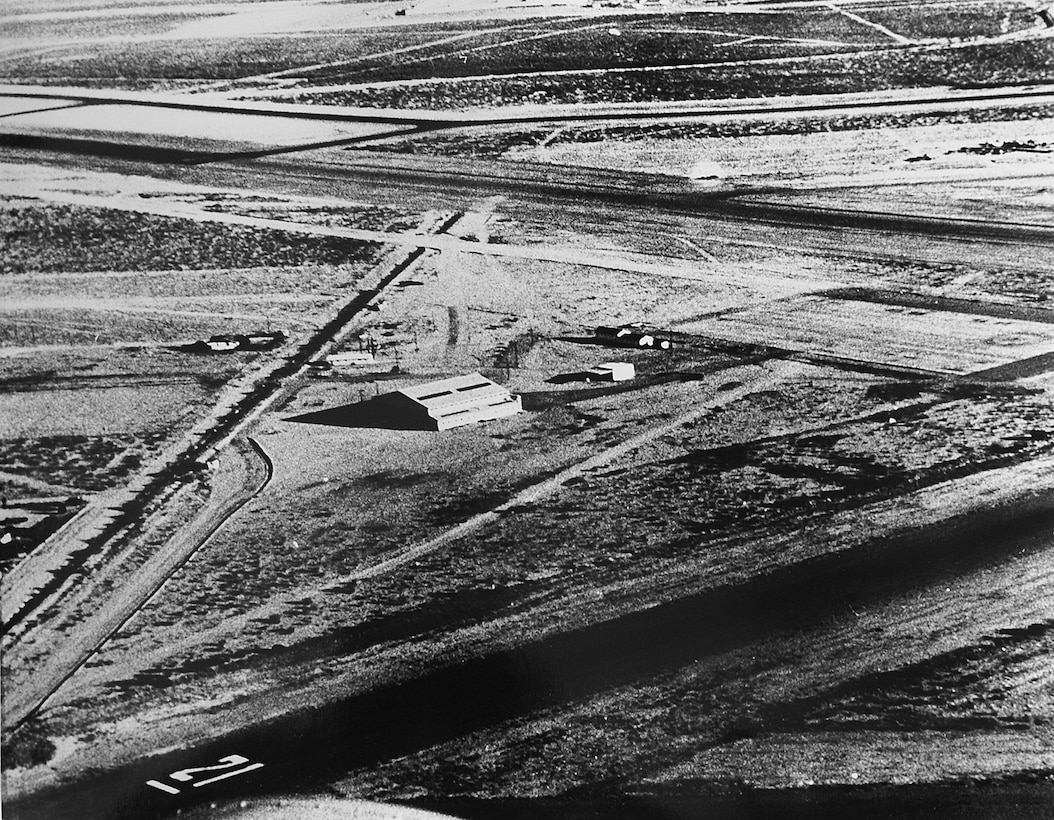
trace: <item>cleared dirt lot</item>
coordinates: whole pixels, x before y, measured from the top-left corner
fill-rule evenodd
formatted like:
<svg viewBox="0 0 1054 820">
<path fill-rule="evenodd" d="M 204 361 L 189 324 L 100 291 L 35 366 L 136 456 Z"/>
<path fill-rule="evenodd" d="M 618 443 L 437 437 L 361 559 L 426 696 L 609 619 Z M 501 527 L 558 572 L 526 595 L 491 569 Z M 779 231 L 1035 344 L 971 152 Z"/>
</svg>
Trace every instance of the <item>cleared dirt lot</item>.
<svg viewBox="0 0 1054 820">
<path fill-rule="evenodd" d="M 820 351 L 847 358 L 915 367 L 937 373 L 965 374 L 1054 351 L 1054 326 L 1047 324 L 898 306 L 830 299 L 819 296 L 806 296 L 779 301 L 761 309 L 730 312 L 715 316 L 695 327 L 723 338 L 768 344 L 784 348 Z"/>
</svg>

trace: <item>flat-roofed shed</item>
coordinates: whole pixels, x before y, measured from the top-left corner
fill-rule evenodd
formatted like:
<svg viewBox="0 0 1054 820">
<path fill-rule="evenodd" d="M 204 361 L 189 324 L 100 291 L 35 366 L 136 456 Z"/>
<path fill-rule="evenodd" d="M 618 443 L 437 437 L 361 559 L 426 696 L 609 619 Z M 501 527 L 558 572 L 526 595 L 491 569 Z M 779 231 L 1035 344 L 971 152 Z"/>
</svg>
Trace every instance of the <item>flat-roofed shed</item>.
<svg viewBox="0 0 1054 820">
<path fill-rule="evenodd" d="M 389 395 L 388 399 L 393 410 L 412 427 L 418 429 L 443 430 L 512 415 L 523 410 L 520 397 L 478 373 L 464 375 L 403 388 Z"/>
</svg>

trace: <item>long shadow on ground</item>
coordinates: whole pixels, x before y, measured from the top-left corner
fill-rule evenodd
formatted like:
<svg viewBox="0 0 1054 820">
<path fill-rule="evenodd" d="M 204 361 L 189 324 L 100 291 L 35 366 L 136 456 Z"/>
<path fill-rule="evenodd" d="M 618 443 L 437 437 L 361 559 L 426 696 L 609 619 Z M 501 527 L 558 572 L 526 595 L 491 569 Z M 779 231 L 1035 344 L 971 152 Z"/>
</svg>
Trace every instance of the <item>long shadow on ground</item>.
<svg viewBox="0 0 1054 820">
<path fill-rule="evenodd" d="M 403 412 L 388 399 L 386 394 L 363 401 L 290 417 L 283 420 L 300 423 L 351 428 L 362 428 L 404 430 L 424 430 L 419 419 Z"/>
<path fill-rule="evenodd" d="M 1002 509 L 911 534 L 894 541 L 873 542 L 849 552 L 826 556 L 730 587 L 719 588 L 636 611 L 607 622 L 535 640 L 451 666 L 435 668 L 405 682 L 386 685 L 337 703 L 307 708 L 199 746 L 160 756 L 11 807 L 16 818 L 132 818 L 220 797 L 314 787 L 354 769 L 378 764 L 520 717 L 662 673 L 791 628 L 804 628 L 857 607 L 994 562 L 1023 550 L 1045 548 L 1054 516 L 1049 504 L 1036 503 L 1028 510 Z M 145 781 L 185 767 L 206 765 L 234 752 L 266 764 L 260 771 L 173 797 L 144 786 Z"/>
</svg>

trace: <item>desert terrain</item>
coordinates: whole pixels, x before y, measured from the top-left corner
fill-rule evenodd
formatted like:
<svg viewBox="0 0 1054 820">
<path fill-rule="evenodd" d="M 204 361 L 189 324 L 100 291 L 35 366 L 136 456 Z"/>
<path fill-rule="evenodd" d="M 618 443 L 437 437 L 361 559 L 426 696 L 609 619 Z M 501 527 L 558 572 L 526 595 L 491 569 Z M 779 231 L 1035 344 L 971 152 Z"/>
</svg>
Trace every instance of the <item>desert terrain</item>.
<svg viewBox="0 0 1054 820">
<path fill-rule="evenodd" d="M 320 817 L 387 807 L 459 817 L 1046 817 L 1054 796 L 1054 40 L 1039 7 L 1023 2 L 564 3 L 260 1 L 162 5 L 54 0 L 6 6 L 0 58 L 0 416 L 3 809 L 11 818 L 291 816 L 315 799 Z M 390 412 L 392 397 L 473 372 L 518 398 L 517 413 L 447 430 L 415 429 Z M 633 365 L 633 379 L 600 382 L 594 368 L 610 361 Z"/>
</svg>

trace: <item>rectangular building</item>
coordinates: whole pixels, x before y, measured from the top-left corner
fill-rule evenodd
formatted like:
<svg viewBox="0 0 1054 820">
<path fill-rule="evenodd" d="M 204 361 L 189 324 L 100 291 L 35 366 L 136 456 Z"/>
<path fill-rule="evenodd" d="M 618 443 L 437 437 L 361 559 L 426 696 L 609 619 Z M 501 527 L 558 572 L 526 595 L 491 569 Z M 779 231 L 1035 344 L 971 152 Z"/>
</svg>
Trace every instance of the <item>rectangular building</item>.
<svg viewBox="0 0 1054 820">
<path fill-rule="evenodd" d="M 587 380 L 604 381 L 610 381 L 615 382 L 632 380 L 635 376 L 635 369 L 633 363 L 623 362 L 607 362 L 596 366 L 586 373 Z"/>
<path fill-rule="evenodd" d="M 400 417 L 416 429 L 443 430 L 516 414 L 523 409 L 520 397 L 478 373 L 464 375 L 408 387 L 388 395 L 387 399 Z"/>
<path fill-rule="evenodd" d="M 345 351 L 343 352 L 330 354 L 325 361 L 334 367 L 347 367 L 364 366 L 373 364 L 375 360 L 373 354 L 368 351 Z"/>
</svg>

